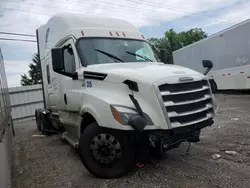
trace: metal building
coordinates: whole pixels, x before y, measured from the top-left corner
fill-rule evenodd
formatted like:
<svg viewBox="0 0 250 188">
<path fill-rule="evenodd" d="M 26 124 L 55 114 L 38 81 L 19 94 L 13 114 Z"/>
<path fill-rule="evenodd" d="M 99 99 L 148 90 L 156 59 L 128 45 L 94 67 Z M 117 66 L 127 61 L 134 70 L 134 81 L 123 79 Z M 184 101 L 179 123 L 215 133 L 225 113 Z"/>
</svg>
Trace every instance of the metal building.
<svg viewBox="0 0 250 188">
<path fill-rule="evenodd" d="M 12 153 L 12 140 L 14 133 L 13 124 L 11 116 L 11 108 L 6 77 L 3 59 L 3 57 L 0 49 L 0 188 L 6 188 L 11 187 L 11 175 Z"/>
</svg>

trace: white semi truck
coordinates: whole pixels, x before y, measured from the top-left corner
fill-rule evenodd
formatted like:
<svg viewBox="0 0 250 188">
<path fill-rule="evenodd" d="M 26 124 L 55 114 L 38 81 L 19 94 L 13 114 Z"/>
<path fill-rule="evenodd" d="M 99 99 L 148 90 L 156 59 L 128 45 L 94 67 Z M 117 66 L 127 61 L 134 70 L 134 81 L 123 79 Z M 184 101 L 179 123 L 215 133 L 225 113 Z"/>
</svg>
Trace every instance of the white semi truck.
<svg viewBox="0 0 250 188">
<path fill-rule="evenodd" d="M 192 70 L 179 66 L 165 64 L 157 61 L 152 49 L 141 33 L 131 24 L 123 20 L 113 18 L 95 17 L 90 17 L 74 14 L 59 14 L 54 16 L 44 25 L 37 29 L 37 40 L 42 72 L 45 109 L 36 109 L 37 128 L 44 133 L 54 132 L 56 130 L 62 132 L 62 137 L 78 150 L 83 164 L 91 173 L 101 178 L 115 178 L 123 176 L 134 168 L 136 158 L 141 155 L 148 155 L 145 148 L 149 148 L 155 152 L 161 153 L 179 146 L 181 142 L 199 142 L 200 129 L 212 125 L 215 113 L 216 103 L 206 76 Z M 210 61 L 202 61 L 205 67 L 211 68 L 212 64 Z"/>
<path fill-rule="evenodd" d="M 250 41 L 249 37 L 250 27 L 250 19 L 243 22 L 221 31 L 202 40 L 173 52 L 174 64 L 186 67 L 194 70 L 200 72 L 204 71 L 200 61 L 204 59 L 208 59 L 212 61 L 214 65 L 212 69 L 207 76 L 208 76 L 211 84 L 211 87 L 214 92 L 218 89 L 219 90 L 237 90 L 250 89 Z"/>
</svg>

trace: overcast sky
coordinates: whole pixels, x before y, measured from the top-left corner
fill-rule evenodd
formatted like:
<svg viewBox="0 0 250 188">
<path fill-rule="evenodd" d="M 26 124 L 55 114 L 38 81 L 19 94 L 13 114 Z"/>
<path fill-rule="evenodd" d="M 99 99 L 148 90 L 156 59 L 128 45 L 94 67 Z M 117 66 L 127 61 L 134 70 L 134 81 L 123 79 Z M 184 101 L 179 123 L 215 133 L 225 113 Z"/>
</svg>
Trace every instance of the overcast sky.
<svg viewBox="0 0 250 188">
<path fill-rule="evenodd" d="M 147 37 L 160 37 L 168 29 L 173 28 L 177 31 L 184 31 L 196 27 L 200 27 L 210 35 L 249 18 L 250 0 L 153 0 L 122 0 L 118 1 L 108 0 L 90 0 L 86 1 L 80 0 L 0 0 L 0 31 L 5 32 L 11 32 L 31 34 L 35 34 L 35 30 L 41 25 L 45 23 L 53 14 L 61 12 L 75 12 L 90 15 L 101 15 L 122 18 L 130 22 L 139 28 L 142 33 Z M 32 56 L 37 50 L 36 43 L 20 42 L 4 41 L 0 40 L 0 45 L 5 61 L 5 67 L 7 74 L 7 78 L 9 87 L 20 86 L 20 75 L 28 71 L 28 66 L 31 61 Z M 17 38 L 22 39 L 35 40 L 35 38 L 27 37 L 15 37 L 8 35 L 0 35 L 0 38 Z"/>
</svg>

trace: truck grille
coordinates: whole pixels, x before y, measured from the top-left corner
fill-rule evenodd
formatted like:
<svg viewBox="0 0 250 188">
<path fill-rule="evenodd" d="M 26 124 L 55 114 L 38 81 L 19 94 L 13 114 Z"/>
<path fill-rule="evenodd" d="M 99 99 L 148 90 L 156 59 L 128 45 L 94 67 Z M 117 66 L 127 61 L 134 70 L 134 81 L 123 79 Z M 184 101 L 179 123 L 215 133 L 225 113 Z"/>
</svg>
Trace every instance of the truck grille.
<svg viewBox="0 0 250 188">
<path fill-rule="evenodd" d="M 202 81 L 186 82 L 187 83 L 166 84 L 160 85 L 159 88 L 167 113 L 169 119 L 173 128 L 182 126 L 186 126 L 201 122 L 213 118 L 214 111 L 213 110 L 212 96 L 211 95 L 209 86 L 207 80 L 200 80 Z"/>
</svg>

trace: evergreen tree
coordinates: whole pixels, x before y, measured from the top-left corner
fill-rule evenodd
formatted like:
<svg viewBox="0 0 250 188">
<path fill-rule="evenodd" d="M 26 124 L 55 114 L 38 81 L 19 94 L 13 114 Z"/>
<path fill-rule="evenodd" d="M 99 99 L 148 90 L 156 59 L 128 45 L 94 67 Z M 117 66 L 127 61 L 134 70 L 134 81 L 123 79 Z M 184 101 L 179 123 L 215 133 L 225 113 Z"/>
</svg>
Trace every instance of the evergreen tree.
<svg viewBox="0 0 250 188">
<path fill-rule="evenodd" d="M 37 53 L 35 53 L 32 59 L 33 62 L 29 65 L 30 70 L 28 71 L 28 75 L 26 74 L 21 75 L 21 85 L 24 86 L 37 84 L 41 84 L 42 82 L 41 65 L 40 59 Z"/>
</svg>

